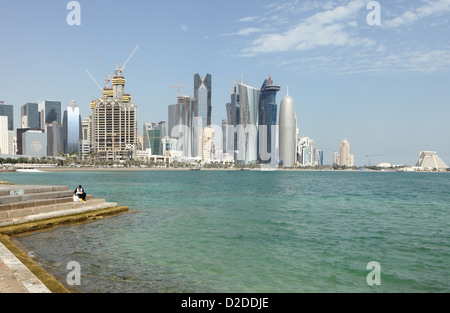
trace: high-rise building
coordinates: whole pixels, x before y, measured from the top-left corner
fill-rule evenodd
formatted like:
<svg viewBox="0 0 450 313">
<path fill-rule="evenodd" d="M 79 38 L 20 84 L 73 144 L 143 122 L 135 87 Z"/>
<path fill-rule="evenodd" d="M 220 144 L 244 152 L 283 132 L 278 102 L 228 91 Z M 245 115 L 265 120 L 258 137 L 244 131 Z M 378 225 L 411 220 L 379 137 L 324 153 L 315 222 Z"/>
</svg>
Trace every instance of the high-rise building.
<svg viewBox="0 0 450 313">
<path fill-rule="evenodd" d="M 344 139 L 341 144 L 340 147 L 340 154 L 337 155 L 337 165 L 340 166 L 349 167 L 353 167 L 354 165 L 354 155 L 350 153 L 350 145 L 347 139 Z"/>
<path fill-rule="evenodd" d="M 194 115 L 195 99 L 188 96 L 177 96 L 177 104 L 169 106 L 169 122 L 168 137 L 178 139 L 178 150 L 183 151 L 183 157 L 191 157 L 193 153 L 193 148 L 192 144 L 193 140 L 193 127 Z"/>
<path fill-rule="evenodd" d="M 122 75 L 122 70 L 117 70 L 112 81 L 113 88 L 105 87 L 103 91 L 103 98 L 95 100 L 91 102 L 92 116 L 92 141 L 91 143 L 94 155 L 97 160 L 105 160 L 114 161 L 136 159 L 136 154 L 138 141 L 137 118 L 137 109 L 132 99 L 130 94 L 125 94 L 124 88 L 126 83 L 125 79 Z"/>
<path fill-rule="evenodd" d="M 215 133 L 214 129 L 210 127 L 204 127 L 202 130 L 202 156 L 201 154 L 202 160 L 208 161 L 211 160 L 215 158 L 215 149 L 214 145 Z"/>
<path fill-rule="evenodd" d="M 39 105 L 36 103 L 25 103 L 21 108 L 21 128 L 40 129 L 40 122 Z"/>
<path fill-rule="evenodd" d="M 82 134 L 81 136 L 82 140 L 89 141 L 90 144 L 91 140 L 91 131 L 92 117 L 90 116 L 89 118 L 85 118 L 81 120 Z"/>
<path fill-rule="evenodd" d="M 261 88 L 261 93 L 259 105 L 259 134 L 258 147 L 259 155 L 258 160 L 264 163 L 270 163 L 271 159 L 270 156 L 272 152 L 272 126 L 277 125 L 277 111 L 276 94 L 280 91 L 280 87 L 274 84 L 269 74 L 269 78 L 265 80 Z M 263 158 L 262 159 L 261 155 L 268 156 Z"/>
<path fill-rule="evenodd" d="M 317 153 L 317 165 L 319 166 L 323 166 L 324 164 L 324 151 L 322 150 L 318 150 Z"/>
<path fill-rule="evenodd" d="M 14 146 L 14 114 L 13 105 L 8 105 L 6 104 L 2 101 L 0 101 L 0 116 L 6 117 L 7 137 L 6 143 L 8 148 L 6 149 L 4 154 L 8 154 L 12 155 L 17 153 L 16 152 Z M 5 124 L 5 119 L 4 122 Z"/>
<path fill-rule="evenodd" d="M 193 113 L 192 138 L 193 157 L 201 157 L 202 153 L 202 149 L 201 148 L 202 144 L 201 137 L 202 133 L 202 129 L 211 125 L 212 103 L 211 104 L 212 86 L 212 79 L 210 73 L 205 76 L 201 76 L 198 74 L 194 74 L 194 104 Z"/>
<path fill-rule="evenodd" d="M 52 124 L 55 120 L 60 126 L 62 122 L 61 112 L 62 114 L 62 109 L 61 102 L 57 101 L 43 101 L 39 103 L 40 121 L 40 127 L 45 130 L 45 125 L 48 124 Z"/>
<path fill-rule="evenodd" d="M 161 147 L 162 138 L 166 137 L 166 131 L 165 122 L 161 122 L 157 124 L 155 123 L 144 123 L 143 128 L 143 150 L 151 149 L 152 155 L 163 155 Z"/>
<path fill-rule="evenodd" d="M 238 129 L 238 147 L 237 162 L 240 163 L 247 164 L 256 163 L 258 159 L 258 108 L 260 96 L 260 90 L 242 83 L 238 83 L 239 88 L 240 112 L 239 118 L 240 122 Z"/>
<path fill-rule="evenodd" d="M 240 123 L 240 107 L 239 86 L 239 82 L 233 81 L 232 80 L 231 93 L 231 102 L 227 102 L 225 105 L 226 109 L 227 118 L 222 124 L 222 132 L 224 137 L 223 148 L 223 153 L 228 153 L 228 155 L 235 155 L 237 151 L 238 139 L 238 135 L 237 128 Z M 243 79 L 240 82 L 246 84 Z"/>
<path fill-rule="evenodd" d="M 240 124 L 240 104 L 239 87 L 239 83 L 233 80 L 232 85 L 231 92 L 230 113 L 230 125 L 236 126 Z M 241 80 L 240 83 L 245 84 L 247 83 L 243 80 Z"/>
<path fill-rule="evenodd" d="M 316 161 L 315 152 L 316 151 L 315 144 L 314 140 L 308 137 L 302 137 L 297 140 L 297 160 L 300 166 L 314 166 L 316 165 Z"/>
<path fill-rule="evenodd" d="M 282 163 L 284 167 L 291 167 L 295 165 L 297 147 L 297 125 L 295 109 L 295 103 L 293 98 L 287 95 L 282 99 L 280 106 L 279 129 L 279 156 Z"/>
<path fill-rule="evenodd" d="M 1 116 L 0 114 L 0 154 L 9 154 L 8 135 L 9 131 L 8 130 L 8 117 L 6 116 Z"/>
<path fill-rule="evenodd" d="M 47 145 L 47 156 L 51 156 L 55 157 L 60 156 L 60 154 L 64 152 L 63 127 L 56 121 L 51 122 L 53 123 L 47 124 L 46 123 Z"/>
<path fill-rule="evenodd" d="M 0 101 L 0 116 L 6 116 L 8 119 L 8 130 L 10 131 L 14 131 L 14 114 L 13 105 L 10 105 L 6 104 L 2 101 Z"/>
<path fill-rule="evenodd" d="M 168 108 L 168 136 L 171 137 L 172 135 L 172 131 L 178 123 L 177 122 L 177 104 L 173 104 L 175 105 L 169 105 Z"/>
<path fill-rule="evenodd" d="M 212 78 L 210 74 L 208 74 L 205 76 L 201 76 L 198 74 L 194 74 L 194 102 L 195 100 L 194 109 L 194 116 L 201 118 L 202 125 L 200 126 L 203 128 L 211 125 L 212 103 L 211 104 L 212 86 Z"/>
<path fill-rule="evenodd" d="M 79 142 L 82 138 L 82 134 L 81 117 L 79 111 L 79 107 L 75 100 L 72 100 L 69 104 L 64 112 L 63 125 L 63 139 L 64 153 L 68 154 L 72 153 L 75 154 L 79 153 Z"/>
<path fill-rule="evenodd" d="M 332 166 L 334 166 L 338 165 L 338 154 L 335 150 L 332 154 Z"/>
</svg>

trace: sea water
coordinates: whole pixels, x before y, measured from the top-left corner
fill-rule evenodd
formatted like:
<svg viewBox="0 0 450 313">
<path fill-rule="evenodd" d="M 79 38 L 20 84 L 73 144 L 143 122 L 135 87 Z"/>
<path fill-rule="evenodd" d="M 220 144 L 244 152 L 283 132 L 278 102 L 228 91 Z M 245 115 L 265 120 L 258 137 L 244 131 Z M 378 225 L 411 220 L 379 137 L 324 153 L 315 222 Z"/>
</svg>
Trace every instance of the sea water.
<svg viewBox="0 0 450 313">
<path fill-rule="evenodd" d="M 133 212 L 80 225 L 66 226 L 16 239 L 53 275 L 64 282 L 70 271 L 67 266 L 71 261 L 80 263 L 81 282 L 80 289 L 85 292 L 178 292 L 298 293 L 307 292 L 450 292 L 450 175 L 446 173 L 321 172 L 317 171 L 134 171 L 80 172 L 4 173 L 0 178 L 18 184 L 37 184 L 64 185 L 74 189 L 82 183 L 88 194 L 129 207 Z M 379 264 L 378 283 L 372 286 L 368 284 L 372 269 L 367 267 L 373 260 Z"/>
</svg>

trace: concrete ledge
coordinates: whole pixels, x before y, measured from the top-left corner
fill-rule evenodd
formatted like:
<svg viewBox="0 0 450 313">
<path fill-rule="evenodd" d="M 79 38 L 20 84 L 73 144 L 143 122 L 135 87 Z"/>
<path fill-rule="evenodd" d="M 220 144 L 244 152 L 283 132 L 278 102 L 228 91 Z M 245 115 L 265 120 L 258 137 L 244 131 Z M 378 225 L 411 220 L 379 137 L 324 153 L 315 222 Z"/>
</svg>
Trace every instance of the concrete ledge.
<svg viewBox="0 0 450 313">
<path fill-rule="evenodd" d="M 21 209 L 33 207 L 49 206 L 64 203 L 73 203 L 73 199 L 72 195 L 66 197 L 50 199 L 39 200 L 35 200 L 23 201 L 5 204 L 0 204 L 0 214 L 1 212 L 2 211 L 8 211 Z M 87 195 L 86 200 L 93 200 L 95 199 L 93 195 Z"/>
<path fill-rule="evenodd" d="M 73 194 L 73 192 L 69 190 L 64 190 L 66 191 L 60 191 L 44 192 L 29 194 L 17 195 L 1 196 L 0 199 L 0 203 L 3 204 L 9 204 L 13 203 L 20 202 L 35 200 L 49 200 L 57 198 L 71 197 Z"/>
<path fill-rule="evenodd" d="M 102 218 L 108 216 L 118 215 L 129 211 L 129 207 L 118 206 L 114 203 L 105 202 L 104 204 L 92 207 L 62 211 L 58 211 L 49 213 L 44 213 L 36 215 L 32 215 L 25 218 L 3 222 L 0 226 L 0 234 L 11 236 L 29 232 L 51 228 L 57 226 L 78 223 Z"/>
<path fill-rule="evenodd" d="M 43 193 L 59 191 L 65 191 L 69 190 L 69 186 L 57 186 L 35 185 L 16 185 L 13 184 L 9 185 L 0 185 L 0 196 L 9 196 L 11 191 L 18 192 L 20 191 L 24 194 Z"/>
<path fill-rule="evenodd" d="M 48 205 L 43 205 L 32 207 L 25 209 L 18 209 L 6 211 L 0 211 L 0 227 L 4 221 L 1 220 L 10 220 L 14 218 L 17 218 L 44 213 L 48 213 L 56 211 L 60 211 L 64 210 L 81 208 L 86 207 L 92 207 L 99 204 L 105 203 L 105 199 L 95 199 L 84 202 L 74 203 L 71 197 L 69 202 L 67 201 L 56 204 Z"/>
</svg>

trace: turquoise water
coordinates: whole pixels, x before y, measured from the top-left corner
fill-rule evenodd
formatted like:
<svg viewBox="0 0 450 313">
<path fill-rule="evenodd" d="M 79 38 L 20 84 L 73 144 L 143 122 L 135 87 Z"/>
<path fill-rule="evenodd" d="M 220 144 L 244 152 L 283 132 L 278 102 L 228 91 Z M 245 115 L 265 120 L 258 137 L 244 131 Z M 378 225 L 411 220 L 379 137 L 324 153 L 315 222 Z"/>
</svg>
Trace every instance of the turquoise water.
<svg viewBox="0 0 450 313">
<path fill-rule="evenodd" d="M 18 184 L 50 184 L 76 186 L 82 183 L 89 194 L 125 205 L 138 212 L 81 225 L 63 227 L 50 231 L 37 233 L 17 239 L 34 253 L 52 274 L 64 280 L 69 271 L 65 268 L 70 261 L 81 263 L 82 284 L 80 288 L 86 292 L 255 292 L 291 293 L 306 292 L 450 292 L 450 175 L 445 173 L 305 172 L 182 171 L 125 171 L 110 172 L 6 173 L 0 178 Z M 370 261 L 377 261 L 381 266 L 381 286 L 369 286 L 365 280 L 371 271 L 365 268 Z"/>
</svg>

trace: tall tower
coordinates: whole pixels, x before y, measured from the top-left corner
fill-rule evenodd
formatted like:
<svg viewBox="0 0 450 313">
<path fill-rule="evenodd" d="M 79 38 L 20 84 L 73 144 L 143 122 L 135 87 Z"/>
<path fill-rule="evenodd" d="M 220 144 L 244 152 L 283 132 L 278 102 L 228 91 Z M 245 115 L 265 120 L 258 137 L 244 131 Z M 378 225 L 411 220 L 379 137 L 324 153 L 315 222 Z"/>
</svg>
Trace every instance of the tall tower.
<svg viewBox="0 0 450 313">
<path fill-rule="evenodd" d="M 296 141 L 297 133 L 297 128 L 295 108 L 295 103 L 293 98 L 287 95 L 282 99 L 280 106 L 279 129 L 279 155 L 284 167 L 291 167 L 295 164 L 297 145 Z"/>
<path fill-rule="evenodd" d="M 210 74 L 202 77 L 198 74 L 194 74 L 194 97 L 195 103 L 194 112 L 194 116 L 202 118 L 202 127 L 206 127 L 211 125 L 211 120 L 212 106 L 211 102 L 212 88 L 212 78 Z"/>
<path fill-rule="evenodd" d="M 353 167 L 354 165 L 354 157 L 350 152 L 350 145 L 347 139 L 344 139 L 340 146 L 340 154 L 338 157 L 338 165 L 340 166 Z"/>
<path fill-rule="evenodd" d="M 46 129 L 46 124 L 51 124 L 55 121 L 60 125 L 62 124 L 62 120 L 61 116 L 62 110 L 62 106 L 60 101 L 47 101 L 47 100 L 39 103 L 39 109 L 41 116 L 41 120 L 40 125 L 41 129 Z"/>
<path fill-rule="evenodd" d="M 201 138 L 202 134 L 202 128 L 207 127 L 211 125 L 211 120 L 212 106 L 211 102 L 212 86 L 212 79 L 210 73 L 203 77 L 198 74 L 194 74 L 194 104 L 193 125 L 192 129 L 193 133 L 193 157 L 197 157 L 202 155 L 202 148 L 201 150 L 202 142 Z"/>
<path fill-rule="evenodd" d="M 258 160 L 264 163 L 270 163 L 272 158 L 268 157 L 267 159 L 266 155 L 271 155 L 272 149 L 272 126 L 277 125 L 277 113 L 276 94 L 280 91 L 280 87 L 274 84 L 269 73 L 269 78 L 265 80 L 261 88 L 261 93 L 259 105 L 259 127 L 264 126 L 260 130 L 258 134 L 259 139 L 258 142 L 258 149 L 259 153 Z M 262 134 L 264 138 L 259 138 Z"/>
<path fill-rule="evenodd" d="M 73 100 L 68 105 L 63 117 L 63 131 L 64 153 L 79 153 L 79 141 L 81 140 L 82 136 L 81 117 L 79 111 L 79 107 L 75 100 Z"/>
<path fill-rule="evenodd" d="M 21 108 L 21 128 L 41 129 L 40 128 L 40 123 L 39 108 L 38 110 L 39 105 L 36 103 L 25 103 Z"/>
<path fill-rule="evenodd" d="M 258 138 L 257 136 L 258 132 L 258 107 L 260 96 L 260 90 L 256 88 L 247 85 L 243 83 L 239 83 L 240 113 L 239 120 L 240 118 L 240 123 L 238 133 L 238 147 L 239 152 L 238 157 L 238 162 L 245 164 L 256 163 L 258 156 L 258 146 L 257 142 Z"/>
<path fill-rule="evenodd" d="M 137 133 L 137 109 L 130 94 L 125 94 L 125 87 L 126 81 L 122 74 L 123 66 L 122 69 L 117 71 L 112 81 L 113 87 L 106 86 L 103 91 L 103 98 L 95 100 L 91 102 L 92 116 L 92 146 L 96 160 L 105 160 L 114 161 L 135 159 L 138 144 Z"/>
<path fill-rule="evenodd" d="M 0 101 L 0 116 L 3 116 L 7 118 L 1 123 L 7 123 L 6 127 L 6 131 L 4 127 L 3 125 L 3 129 L 7 134 L 7 139 L 6 141 L 8 148 L 7 150 L 2 152 L 4 154 L 12 154 L 10 155 L 16 154 L 14 146 L 14 120 L 13 105 L 8 105 L 6 104 L 2 101 Z M 4 142 L 4 139 L 1 140 Z"/>
</svg>

